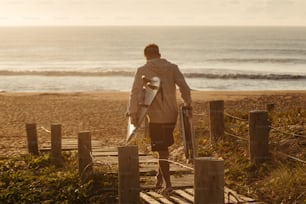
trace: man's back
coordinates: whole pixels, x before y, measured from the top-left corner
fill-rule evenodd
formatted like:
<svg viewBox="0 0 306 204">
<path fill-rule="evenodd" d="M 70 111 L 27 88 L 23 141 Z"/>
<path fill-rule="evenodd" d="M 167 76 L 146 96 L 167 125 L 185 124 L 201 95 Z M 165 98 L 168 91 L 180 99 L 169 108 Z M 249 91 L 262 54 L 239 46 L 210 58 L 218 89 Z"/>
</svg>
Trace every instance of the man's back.
<svg viewBox="0 0 306 204">
<path fill-rule="evenodd" d="M 190 94 L 190 90 L 177 66 L 177 65 L 171 63 L 164 59 L 158 58 L 156 59 L 148 60 L 146 64 L 138 69 L 135 78 L 135 84 L 133 85 L 139 86 L 140 83 L 142 83 L 141 78 L 143 75 L 149 78 L 156 76 L 161 79 L 161 87 L 159 92 L 151 106 L 150 106 L 148 114 L 151 122 L 158 123 L 169 123 L 176 122 L 177 115 L 178 109 L 177 110 L 176 89 L 176 85 L 178 85 L 182 94 L 182 98 L 186 101 L 191 102 Z"/>
</svg>

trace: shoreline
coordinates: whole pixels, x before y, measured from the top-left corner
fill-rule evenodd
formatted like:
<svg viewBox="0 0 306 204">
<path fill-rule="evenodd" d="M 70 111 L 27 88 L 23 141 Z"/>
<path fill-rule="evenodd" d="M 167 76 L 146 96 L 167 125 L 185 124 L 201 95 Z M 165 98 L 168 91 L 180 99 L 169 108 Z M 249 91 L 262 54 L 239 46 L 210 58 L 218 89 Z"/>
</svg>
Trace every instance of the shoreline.
<svg viewBox="0 0 306 204">
<path fill-rule="evenodd" d="M 267 95 L 272 95 L 295 94 L 306 94 L 306 89 L 304 90 L 191 90 L 192 97 L 195 97 L 196 99 L 203 98 L 204 95 L 210 98 L 215 96 L 228 97 L 235 97 L 233 98 L 240 97 L 254 96 Z M 32 96 L 39 95 L 82 95 L 86 96 L 95 95 L 103 95 L 107 96 L 112 95 L 117 95 L 115 96 L 123 95 L 120 97 L 128 97 L 130 92 L 128 91 L 106 90 L 101 91 L 65 91 L 61 92 L 53 91 L 27 91 L 29 92 L 23 91 L 19 92 L 9 91 L 0 91 L 0 96 L 29 96 L 34 95 Z M 178 100 L 180 92 L 177 90 Z"/>
</svg>

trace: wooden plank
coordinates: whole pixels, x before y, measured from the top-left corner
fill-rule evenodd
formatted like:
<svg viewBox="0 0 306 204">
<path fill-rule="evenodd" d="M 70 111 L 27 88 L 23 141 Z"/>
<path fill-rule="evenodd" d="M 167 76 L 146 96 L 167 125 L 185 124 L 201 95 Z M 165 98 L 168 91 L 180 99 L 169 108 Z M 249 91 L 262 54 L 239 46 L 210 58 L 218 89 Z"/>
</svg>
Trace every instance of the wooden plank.
<svg viewBox="0 0 306 204">
<path fill-rule="evenodd" d="M 190 202 L 192 203 L 185 201 L 187 200 L 183 200 L 183 199 L 176 196 L 171 195 L 170 198 L 172 200 L 178 204 L 191 204 L 194 202 Z"/>
<path fill-rule="evenodd" d="M 182 176 L 186 174 L 191 174 L 191 172 L 182 168 L 175 166 L 171 167 L 170 168 L 170 174 L 173 175 L 177 176 L 178 175 L 182 175 Z M 153 165 L 144 166 L 144 165 L 139 166 L 141 172 L 152 172 L 152 171 L 156 172 L 157 170 L 157 164 L 153 166 Z"/>
<path fill-rule="evenodd" d="M 117 157 L 118 156 L 118 152 L 116 151 L 103 151 L 99 149 L 95 149 L 93 152 L 93 156 L 113 156 Z M 137 154 L 140 156 L 149 156 L 149 155 L 142 153 Z"/>
<path fill-rule="evenodd" d="M 94 160 L 99 161 L 106 162 L 110 164 L 116 164 L 118 163 L 118 159 L 117 157 L 113 157 L 99 156 L 94 156 Z M 152 157 L 148 156 L 140 156 L 139 159 L 139 163 L 145 163 Z"/>
<path fill-rule="evenodd" d="M 192 188 L 186 188 L 185 191 L 192 195 L 194 195 L 194 189 Z"/>
<path fill-rule="evenodd" d="M 94 152 L 113 152 L 117 150 L 113 148 L 101 147 L 92 146 L 93 153 Z M 62 144 L 62 151 L 73 151 L 78 149 L 77 144 L 73 145 L 69 144 Z M 43 145 L 40 149 L 40 151 L 45 152 L 47 152 L 51 151 L 51 146 L 49 145 Z"/>
<path fill-rule="evenodd" d="M 160 201 L 164 204 L 175 204 L 167 199 L 167 198 L 160 194 L 153 191 L 151 191 L 146 193 L 148 194 L 156 199 Z"/>
<path fill-rule="evenodd" d="M 140 198 L 146 202 L 146 203 L 151 204 L 160 204 L 160 202 L 159 202 L 150 196 L 143 192 L 140 192 Z"/>
<path fill-rule="evenodd" d="M 225 192 L 224 199 L 225 197 L 224 202 L 227 203 L 235 203 L 239 202 L 248 203 L 252 203 L 256 202 L 256 200 L 239 194 L 236 192 L 232 190 L 227 187 L 224 187 L 224 194 Z M 193 198 L 194 193 L 194 189 L 192 188 L 187 188 L 183 190 Z M 229 192 L 232 193 L 233 196 L 228 197 L 228 194 Z M 236 198 L 238 198 L 238 202 L 237 200 Z"/>
<path fill-rule="evenodd" d="M 190 174 L 186 174 L 181 177 L 177 177 L 171 176 L 171 182 L 173 187 L 176 188 L 189 188 L 194 186 L 193 182 L 194 175 Z M 146 183 L 142 184 L 141 188 L 142 187 L 144 189 L 151 189 L 155 188 L 155 184 L 156 180 L 154 176 L 150 176 L 146 177 Z"/>
<path fill-rule="evenodd" d="M 174 190 L 175 193 L 180 196 L 189 201 L 193 203 L 194 201 L 194 197 L 182 190 Z"/>
</svg>

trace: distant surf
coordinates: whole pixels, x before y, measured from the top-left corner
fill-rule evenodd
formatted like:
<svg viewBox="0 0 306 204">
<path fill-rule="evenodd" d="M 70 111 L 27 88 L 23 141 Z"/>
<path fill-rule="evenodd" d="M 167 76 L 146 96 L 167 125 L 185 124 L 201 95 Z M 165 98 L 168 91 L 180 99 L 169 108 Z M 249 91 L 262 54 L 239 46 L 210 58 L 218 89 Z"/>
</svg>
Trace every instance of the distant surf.
<svg viewBox="0 0 306 204">
<path fill-rule="evenodd" d="M 281 80 L 287 80 L 302 79 L 306 79 L 306 75 L 292 74 L 264 74 L 252 73 L 248 74 L 244 73 L 197 73 L 187 72 L 182 74 L 187 78 L 220 79 L 252 79 Z M 24 75 L 31 76 L 72 76 L 81 77 L 92 76 L 96 77 L 101 76 L 130 76 L 128 77 L 134 76 L 134 71 L 105 71 L 95 72 L 73 71 L 10 71 L 0 70 L 0 76 L 20 76 Z"/>
<path fill-rule="evenodd" d="M 306 27 L 241 27 L 177 26 L 148 26 L 142 27 L 116 26 L 110 27 L 96 26 L 94 27 L 0 27 L 0 91 L 95 91 L 106 90 L 129 91 L 133 82 L 133 77 L 138 67 L 146 63 L 143 53 L 144 46 L 150 43 L 157 43 L 160 47 L 162 57 L 178 65 L 192 89 L 197 90 L 306 90 Z"/>
</svg>

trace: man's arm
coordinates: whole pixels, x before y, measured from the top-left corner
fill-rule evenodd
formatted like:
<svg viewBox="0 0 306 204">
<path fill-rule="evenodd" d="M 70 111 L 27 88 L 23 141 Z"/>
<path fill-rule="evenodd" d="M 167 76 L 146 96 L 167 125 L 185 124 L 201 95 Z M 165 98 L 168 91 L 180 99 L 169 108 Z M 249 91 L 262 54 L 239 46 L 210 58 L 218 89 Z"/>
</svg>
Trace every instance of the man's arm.
<svg viewBox="0 0 306 204">
<path fill-rule="evenodd" d="M 191 98 L 191 92 L 189 87 L 185 80 L 184 76 L 183 75 L 177 66 L 176 65 L 174 74 L 175 78 L 175 82 L 178 86 L 181 94 L 182 99 L 184 100 L 185 106 L 191 106 L 192 99 Z"/>
<path fill-rule="evenodd" d="M 137 114 L 139 103 L 141 102 L 142 92 L 142 75 L 140 74 L 140 70 L 138 69 L 135 75 L 134 80 L 131 91 L 129 100 L 128 113 L 132 120 L 132 124 L 136 125 L 138 119 L 137 118 Z"/>
</svg>

